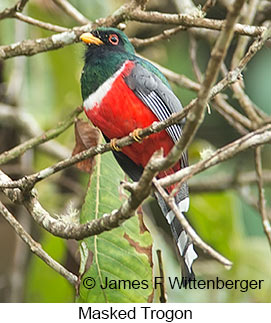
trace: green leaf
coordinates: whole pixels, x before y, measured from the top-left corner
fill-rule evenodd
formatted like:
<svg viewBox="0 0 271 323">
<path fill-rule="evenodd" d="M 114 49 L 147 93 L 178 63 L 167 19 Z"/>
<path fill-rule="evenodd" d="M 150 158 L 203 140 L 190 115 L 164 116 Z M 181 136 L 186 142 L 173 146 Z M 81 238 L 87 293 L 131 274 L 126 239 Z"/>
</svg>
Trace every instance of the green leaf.
<svg viewBox="0 0 271 323">
<path fill-rule="evenodd" d="M 90 266 L 87 270 L 82 278 L 80 289 L 80 294 L 77 301 L 82 302 L 146 302 L 151 300 L 153 295 L 152 280 L 152 263 L 151 254 L 152 240 L 142 221 L 142 217 L 138 215 L 126 221 L 118 228 L 84 240 L 91 254 Z M 81 222 L 90 221 L 96 219 L 113 210 L 118 209 L 123 202 L 124 198 L 124 194 L 119 191 L 120 181 L 124 180 L 124 175 L 111 153 L 97 156 L 95 169 L 91 179 L 91 183 L 88 189 L 81 214 Z M 95 279 L 96 284 L 94 288 L 88 290 L 84 285 L 83 281 L 89 277 Z M 111 288 L 102 289 L 101 286 L 105 285 L 106 280 L 111 282 Z M 85 267 L 87 263 L 86 259 L 82 259 L 83 263 L 81 267 Z M 119 289 L 117 284 L 120 280 L 124 280 Z M 134 286 L 129 285 L 134 281 Z"/>
</svg>

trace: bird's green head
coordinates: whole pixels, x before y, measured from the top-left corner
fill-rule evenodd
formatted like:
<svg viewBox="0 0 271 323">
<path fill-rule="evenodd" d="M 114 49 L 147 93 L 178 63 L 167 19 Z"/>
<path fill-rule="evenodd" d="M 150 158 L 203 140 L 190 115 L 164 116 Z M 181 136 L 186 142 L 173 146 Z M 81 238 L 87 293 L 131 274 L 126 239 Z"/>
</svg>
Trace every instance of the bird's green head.
<svg viewBox="0 0 271 323">
<path fill-rule="evenodd" d="M 80 37 L 80 40 L 87 44 L 86 57 L 87 60 L 89 56 L 97 55 L 98 54 L 102 56 L 112 53 L 121 54 L 125 53 L 134 55 L 135 51 L 133 46 L 124 32 L 116 28 L 104 27 L 100 27 L 90 32 L 82 34 Z"/>
<path fill-rule="evenodd" d="M 128 38 L 120 29 L 105 27 L 100 27 L 88 33 L 85 33 L 80 36 L 81 41 L 84 42 L 87 46 L 85 54 L 85 64 L 81 78 L 81 87 L 83 99 L 85 99 L 90 94 L 94 92 L 98 87 L 118 70 L 126 60 L 135 60 L 135 50 Z"/>
</svg>

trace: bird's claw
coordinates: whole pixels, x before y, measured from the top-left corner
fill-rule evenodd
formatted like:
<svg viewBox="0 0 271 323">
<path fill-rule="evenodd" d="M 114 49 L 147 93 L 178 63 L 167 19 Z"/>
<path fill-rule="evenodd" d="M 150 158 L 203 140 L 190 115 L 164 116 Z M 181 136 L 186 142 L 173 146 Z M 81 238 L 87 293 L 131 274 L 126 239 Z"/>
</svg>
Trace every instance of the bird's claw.
<svg viewBox="0 0 271 323">
<path fill-rule="evenodd" d="M 139 128 L 136 128 L 138 129 L 132 130 L 134 131 L 130 133 L 130 135 L 136 142 L 140 143 L 144 140 L 143 139 L 139 134 L 139 132 L 143 129 Z"/>
<path fill-rule="evenodd" d="M 110 145 L 111 149 L 117 152 L 120 152 L 122 149 L 116 144 L 117 138 L 113 138 L 112 140 L 111 138 Z"/>
</svg>

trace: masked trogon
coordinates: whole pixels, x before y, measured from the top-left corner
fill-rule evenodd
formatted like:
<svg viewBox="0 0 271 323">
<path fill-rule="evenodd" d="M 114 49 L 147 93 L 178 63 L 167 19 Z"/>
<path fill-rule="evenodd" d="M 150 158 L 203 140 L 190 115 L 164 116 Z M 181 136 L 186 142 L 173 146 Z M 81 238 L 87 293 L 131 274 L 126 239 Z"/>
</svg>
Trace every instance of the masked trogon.
<svg viewBox="0 0 271 323">
<path fill-rule="evenodd" d="M 101 27 L 89 33 L 83 33 L 80 38 L 87 46 L 85 54 L 85 63 L 81 77 L 81 89 L 85 113 L 94 125 L 100 129 L 106 141 L 111 142 L 114 156 L 125 173 L 134 181 L 138 181 L 144 168 L 154 152 L 162 147 L 166 156 L 182 134 L 183 123 L 173 125 L 162 131 L 152 135 L 140 142 L 136 142 L 129 146 L 123 147 L 121 151 L 115 144 L 114 140 L 128 135 L 132 133 L 136 141 L 141 141 L 136 130 L 149 126 L 155 121 L 162 121 L 168 118 L 171 114 L 182 110 L 182 105 L 173 92 L 168 82 L 162 73 L 152 64 L 136 55 L 134 48 L 126 35 L 121 31 L 115 28 Z M 182 276 L 188 278 L 194 278 L 192 263 L 197 257 L 190 238 L 182 228 L 178 220 L 159 194 L 155 193 L 159 205 L 169 224 L 180 254 L 182 258 Z M 180 212 L 184 213 L 188 211 L 189 203 L 188 184 L 184 183 L 175 197 Z M 183 153 L 180 160 L 172 168 L 160 172 L 156 177 L 161 178 L 173 173 L 188 165 L 187 154 Z M 174 185 L 166 189 L 172 191 Z"/>
</svg>

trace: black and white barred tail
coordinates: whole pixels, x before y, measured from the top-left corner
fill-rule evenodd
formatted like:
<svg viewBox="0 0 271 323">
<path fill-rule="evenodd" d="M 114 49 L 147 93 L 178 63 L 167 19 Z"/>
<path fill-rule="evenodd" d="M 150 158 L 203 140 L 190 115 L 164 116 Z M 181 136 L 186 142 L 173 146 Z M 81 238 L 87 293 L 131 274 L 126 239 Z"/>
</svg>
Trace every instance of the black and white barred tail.
<svg viewBox="0 0 271 323">
<path fill-rule="evenodd" d="M 178 249 L 180 255 L 182 260 L 182 276 L 190 279 L 194 279 L 194 275 L 192 267 L 194 261 L 198 256 L 194 249 L 194 247 L 190 237 L 187 234 L 182 227 L 179 221 L 175 215 L 172 210 L 170 210 L 163 199 L 159 193 L 156 193 L 156 197 L 165 217 L 166 217 L 167 221 L 170 226 L 172 234 Z M 176 203 L 178 207 L 180 213 L 182 213 L 185 217 L 185 213 L 189 210 L 189 198 L 188 194 L 184 194 L 188 187 L 184 187 L 175 198 Z"/>
</svg>

